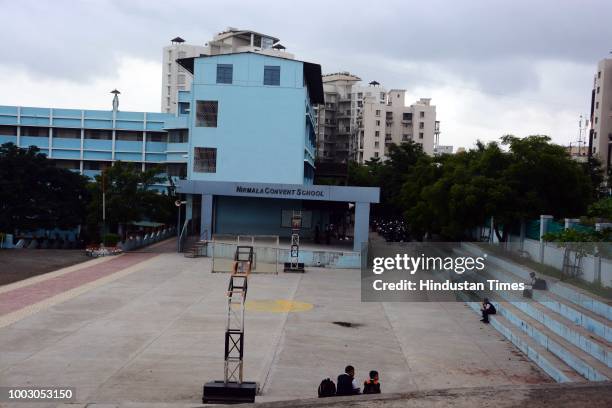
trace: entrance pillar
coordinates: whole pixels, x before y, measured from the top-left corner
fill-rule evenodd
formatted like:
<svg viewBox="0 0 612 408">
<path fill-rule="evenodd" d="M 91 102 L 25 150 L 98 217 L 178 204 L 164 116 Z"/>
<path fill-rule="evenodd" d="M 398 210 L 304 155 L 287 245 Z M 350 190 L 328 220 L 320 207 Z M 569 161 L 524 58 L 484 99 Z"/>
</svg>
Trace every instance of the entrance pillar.
<svg viewBox="0 0 612 408">
<path fill-rule="evenodd" d="M 200 235 L 203 238 L 207 239 L 211 239 L 212 235 L 213 217 L 213 195 L 209 194 L 202 194 L 201 206 Z"/>
<path fill-rule="evenodd" d="M 354 234 L 354 238 L 353 251 L 361 251 L 362 244 L 368 242 L 369 232 L 369 225 L 370 203 L 355 202 L 355 217 Z"/>
</svg>

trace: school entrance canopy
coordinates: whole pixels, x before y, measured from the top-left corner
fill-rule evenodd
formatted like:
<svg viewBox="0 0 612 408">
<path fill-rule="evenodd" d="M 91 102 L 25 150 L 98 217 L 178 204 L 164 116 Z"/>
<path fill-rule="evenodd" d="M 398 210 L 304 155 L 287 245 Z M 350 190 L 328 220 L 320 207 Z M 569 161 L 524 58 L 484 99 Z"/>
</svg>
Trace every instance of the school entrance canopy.
<svg viewBox="0 0 612 408">
<path fill-rule="evenodd" d="M 287 184 L 230 182 L 186 180 L 178 180 L 177 185 L 177 192 L 193 197 L 201 195 L 201 206 L 200 231 L 214 233 L 223 209 L 219 206 L 232 207 L 231 216 L 235 218 L 234 223 L 241 219 L 247 220 L 254 217 L 263 220 L 266 210 L 268 215 L 279 207 L 278 203 L 288 199 L 296 202 L 313 201 L 351 203 L 355 203 L 353 250 L 360 251 L 361 245 L 368 240 L 370 205 L 379 202 L 380 189 L 376 187 L 365 187 Z M 276 220 L 280 223 L 282 216 L 278 211 Z M 224 197 L 235 197 L 229 199 Z"/>
</svg>

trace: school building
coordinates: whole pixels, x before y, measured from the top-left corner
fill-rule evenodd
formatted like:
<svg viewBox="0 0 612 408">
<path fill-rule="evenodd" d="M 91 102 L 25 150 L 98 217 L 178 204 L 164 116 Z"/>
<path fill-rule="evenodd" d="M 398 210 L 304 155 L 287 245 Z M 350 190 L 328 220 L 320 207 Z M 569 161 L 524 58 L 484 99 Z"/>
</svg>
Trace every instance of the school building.
<svg viewBox="0 0 612 408">
<path fill-rule="evenodd" d="M 92 177 L 117 160 L 135 162 L 143 169 L 153 165 L 163 165 L 187 203 L 185 214 L 198 234 L 209 236 L 216 234 L 278 235 L 287 238 L 291 233 L 290 219 L 294 211 L 302 211 L 302 236 L 313 238 L 317 230 L 322 234 L 327 225 L 334 224 L 353 239 L 353 250 L 359 250 L 368 237 L 370 205 L 379 201 L 379 188 L 314 185 L 315 165 L 315 118 L 313 106 L 324 103 L 320 65 L 292 59 L 251 52 L 236 53 L 179 59 L 178 63 L 192 78 L 191 90 L 178 92 L 176 113 L 123 112 L 116 105 L 110 111 L 0 106 L 0 143 L 12 142 L 22 147 L 36 145 L 59 165 Z"/>
</svg>

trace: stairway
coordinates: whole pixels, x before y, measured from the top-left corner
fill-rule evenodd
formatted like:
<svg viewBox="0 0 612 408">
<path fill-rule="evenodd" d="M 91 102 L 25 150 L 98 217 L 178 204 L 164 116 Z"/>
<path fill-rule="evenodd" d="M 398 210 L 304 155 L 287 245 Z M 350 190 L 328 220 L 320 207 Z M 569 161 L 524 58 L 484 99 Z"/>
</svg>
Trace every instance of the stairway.
<svg viewBox="0 0 612 408">
<path fill-rule="evenodd" d="M 497 292 L 483 291 L 458 294 L 475 312 L 480 314 L 480 305 L 484 297 L 488 297 L 499 313 L 490 317 L 491 325 L 520 349 L 554 379 L 559 382 L 612 381 L 612 307 L 604 300 L 547 276 L 548 290 L 533 290 L 533 300 L 523 298 L 520 292 Z M 480 275 L 478 280 L 495 279 L 507 282 L 528 282 L 531 270 L 488 253 L 485 273 Z M 458 256 L 481 256 L 483 250 L 471 244 L 462 244 L 461 248 L 456 250 Z"/>
<path fill-rule="evenodd" d="M 191 258 L 195 258 L 205 256 L 207 256 L 208 241 L 202 240 L 197 236 L 195 235 L 187 238 L 185 245 L 186 250 L 183 251 L 185 257 Z"/>
</svg>

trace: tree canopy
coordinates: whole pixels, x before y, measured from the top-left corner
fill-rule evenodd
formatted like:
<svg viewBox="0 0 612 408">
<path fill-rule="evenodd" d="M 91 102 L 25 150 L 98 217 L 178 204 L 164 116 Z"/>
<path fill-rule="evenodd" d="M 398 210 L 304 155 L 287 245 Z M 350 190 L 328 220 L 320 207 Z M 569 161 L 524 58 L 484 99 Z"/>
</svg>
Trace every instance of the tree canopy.
<svg viewBox="0 0 612 408">
<path fill-rule="evenodd" d="M 571 159 L 564 147 L 553 144 L 547 136 L 536 135 L 523 138 L 504 136 L 500 142 L 478 143 L 474 149 L 452 155 L 434 157 L 426 155 L 418 144 L 411 142 L 390 146 L 388 157 L 383 163 L 378 160 L 368 162 L 363 165 L 352 164 L 349 169 L 351 185 L 379 185 L 381 189 L 381 204 L 373 213 L 377 216 L 402 216 L 408 222 L 412 237 L 419 240 L 426 234 L 436 234 L 447 239 L 459 239 L 470 229 L 484 224 L 489 216 L 494 216 L 498 224 L 504 225 L 503 231 L 496 231 L 500 239 L 505 239 L 509 229 L 525 219 L 536 218 L 541 214 L 550 214 L 556 217 L 574 217 L 585 213 L 587 207 L 597 195 L 601 172 L 596 163 L 591 162 L 586 166 Z"/>
<path fill-rule="evenodd" d="M 0 231 L 13 232 L 17 229 L 23 230 L 46 229 L 58 228 L 63 229 L 74 228 L 84 221 L 86 213 L 86 206 L 89 196 L 86 186 L 87 179 L 75 172 L 66 169 L 58 168 L 37 147 L 21 148 L 12 143 L 7 143 L 0 146 Z"/>
<path fill-rule="evenodd" d="M 104 170 L 101 175 L 96 175 L 94 183 L 90 183 L 89 190 L 92 198 L 88 206 L 88 225 L 93 228 L 102 225 L 102 193 L 105 192 L 106 215 L 106 221 L 111 231 L 116 231 L 120 226 L 136 221 L 147 220 L 165 223 L 173 221 L 174 207 L 172 197 L 166 194 L 161 194 L 151 187 L 164 181 L 160 174 L 163 170 L 159 167 L 154 167 L 141 171 L 140 167 L 133 163 L 117 161 L 114 165 Z"/>
</svg>

